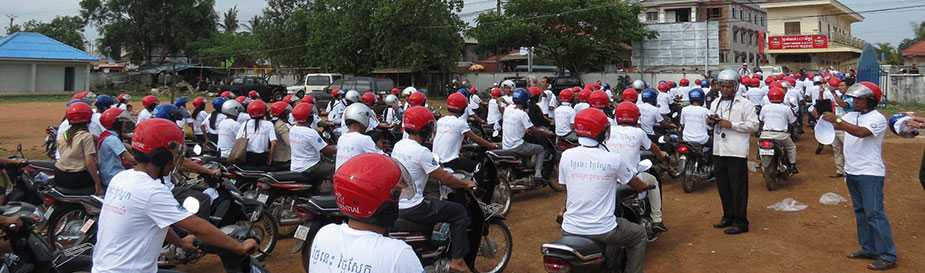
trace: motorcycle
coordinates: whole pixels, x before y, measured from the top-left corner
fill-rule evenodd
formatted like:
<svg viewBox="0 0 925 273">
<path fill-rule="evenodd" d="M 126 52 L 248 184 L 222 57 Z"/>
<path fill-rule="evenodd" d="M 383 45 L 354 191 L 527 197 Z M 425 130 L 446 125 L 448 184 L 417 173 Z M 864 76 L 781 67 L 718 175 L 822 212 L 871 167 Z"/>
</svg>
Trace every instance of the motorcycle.
<svg viewBox="0 0 925 273">
<path fill-rule="evenodd" d="M 557 192 L 563 191 L 565 187 L 555 181 L 558 173 L 558 166 L 557 161 L 558 153 L 554 152 L 547 152 L 545 158 L 540 159 L 530 158 L 524 158 L 516 154 L 506 150 L 494 150 L 485 152 L 485 154 L 497 172 L 498 181 L 493 198 L 492 203 L 500 205 L 498 215 L 506 215 L 510 212 L 511 206 L 511 197 L 514 192 L 522 192 L 536 189 L 547 186 Z M 542 173 L 545 183 L 538 183 L 533 179 L 534 169 L 534 160 L 543 160 L 543 169 Z M 557 147 L 551 139 L 543 137 L 542 140 L 547 142 L 543 147 Z"/>
<path fill-rule="evenodd" d="M 711 147 L 704 145 L 693 143 L 685 143 L 678 144 L 677 151 L 679 157 L 679 161 L 683 171 L 682 176 L 682 188 L 685 193 L 693 192 L 699 184 L 703 184 L 708 182 L 714 180 L 713 169 L 713 160 L 708 156 L 712 154 Z"/>
<path fill-rule="evenodd" d="M 17 217 L 22 222 L 22 226 L 11 225 L 7 227 L 3 227 L 3 237 L 9 241 L 10 252 L 0 255 L 0 272 L 20 273 L 33 272 L 40 273 L 55 272 L 51 262 L 53 258 L 53 251 L 49 246 L 46 241 L 41 238 L 39 231 L 36 227 L 45 221 L 44 212 L 41 208 L 27 203 L 19 202 L 14 201 L 0 207 L 0 212 L 5 217 Z"/>
<path fill-rule="evenodd" d="M 673 129 L 669 130 L 665 130 L 657 140 L 656 143 L 661 151 L 668 153 L 668 161 L 661 161 L 655 160 L 654 172 L 659 173 L 656 176 L 660 178 L 660 182 L 662 177 L 670 177 L 673 179 L 679 178 L 683 174 L 685 161 L 682 161 L 683 155 L 677 152 L 678 147 L 681 145 L 681 138 L 677 132 L 677 129 Z M 654 154 L 650 155 L 654 158 Z"/>
<path fill-rule="evenodd" d="M 299 224 L 310 220 L 311 214 L 307 205 L 311 197 L 320 190 L 311 184 L 304 182 L 307 178 L 300 172 L 283 171 L 277 172 L 247 171 L 233 165 L 227 168 L 230 178 L 237 180 L 237 184 L 246 197 L 254 199 L 267 206 L 270 214 L 276 221 L 276 234 L 280 236 L 289 236 Z"/>
<path fill-rule="evenodd" d="M 550 273 L 585 272 L 621 272 L 626 258 L 622 249 L 614 248 L 609 248 L 605 245 L 584 237 L 575 235 L 566 235 L 553 242 L 543 244 L 540 249 L 543 256 L 544 269 Z M 650 208 L 646 198 L 638 198 L 639 192 L 627 186 L 622 186 L 617 189 L 617 197 L 620 205 L 615 212 L 618 216 L 644 227 L 650 242 L 655 241 L 657 233 L 653 228 L 653 221 L 649 216 Z M 639 163 L 638 172 L 648 171 L 652 166 L 652 161 L 644 160 Z M 605 257 L 619 257 L 615 260 L 610 260 Z M 561 224 L 561 218 L 556 220 Z"/>
<path fill-rule="evenodd" d="M 761 138 L 763 139 L 759 139 L 759 155 L 761 162 L 761 166 L 765 185 L 768 191 L 775 191 L 781 183 L 789 178 L 793 174 L 793 170 L 787 165 L 787 152 L 782 147 L 781 143 L 773 139 Z"/>
<path fill-rule="evenodd" d="M 46 135 L 43 144 L 45 154 L 48 158 L 53 160 L 56 159 L 57 145 L 57 133 L 58 127 L 54 126 L 50 126 L 45 129 Z"/>
</svg>

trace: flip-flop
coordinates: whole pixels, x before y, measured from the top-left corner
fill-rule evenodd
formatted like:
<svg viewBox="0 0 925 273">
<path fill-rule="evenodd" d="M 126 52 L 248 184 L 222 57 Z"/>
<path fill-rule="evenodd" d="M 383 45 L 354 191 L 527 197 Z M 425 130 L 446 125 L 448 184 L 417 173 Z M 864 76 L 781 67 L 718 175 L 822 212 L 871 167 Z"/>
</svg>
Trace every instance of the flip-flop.
<svg viewBox="0 0 925 273">
<path fill-rule="evenodd" d="M 852 259 L 863 259 L 876 260 L 878 257 L 872 254 L 866 253 L 862 251 L 858 250 L 860 251 L 857 251 L 847 255 L 847 258 Z"/>
<path fill-rule="evenodd" d="M 867 269 L 871 270 L 880 271 L 892 269 L 896 267 L 896 263 L 894 262 L 889 262 L 881 260 L 877 260 L 877 261 L 867 265 Z"/>
</svg>

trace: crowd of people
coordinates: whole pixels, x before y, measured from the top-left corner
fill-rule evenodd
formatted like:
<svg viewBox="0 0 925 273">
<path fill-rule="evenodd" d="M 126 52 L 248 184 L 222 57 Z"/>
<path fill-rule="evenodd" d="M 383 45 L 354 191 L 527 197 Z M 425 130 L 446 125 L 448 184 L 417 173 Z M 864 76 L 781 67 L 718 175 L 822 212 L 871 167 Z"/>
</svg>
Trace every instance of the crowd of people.
<svg viewBox="0 0 925 273">
<path fill-rule="evenodd" d="M 172 196 L 170 175 L 180 170 L 215 176 L 220 173 L 184 158 L 188 141 L 212 147 L 222 160 L 264 170 L 285 170 L 301 173 L 305 182 L 320 188 L 324 180 L 333 180 L 333 193 L 342 212 L 350 218 L 348 222 L 321 228 L 312 247 L 311 272 L 340 272 L 326 257 L 342 256 L 373 268 L 373 272 L 423 272 L 411 247 L 382 235 L 399 218 L 421 224 L 449 223 L 452 235 L 450 270 L 470 272 L 463 259 L 471 251 L 466 236 L 471 217 L 453 197 L 442 199 L 425 196 L 424 189 L 431 180 L 458 191 L 477 187 L 476 181 L 461 179 L 445 169 L 473 173 L 476 162 L 460 155 L 462 144 L 469 141 L 489 150 L 502 149 L 525 158 L 541 158 L 558 151 L 532 139 L 551 138 L 574 145 L 560 154 L 558 182 L 568 189 L 562 215 L 562 233 L 587 237 L 601 243 L 627 248 L 627 272 L 642 272 L 647 236 L 642 227 L 615 215 L 617 187 L 631 187 L 649 200 L 654 228 L 660 233 L 669 230 L 663 221 L 661 192 L 656 177 L 636 169 L 644 150 L 665 161 L 669 151 L 660 151 L 657 141 L 665 130 L 676 129 L 687 144 L 712 147 L 714 173 L 724 214 L 714 226 L 731 235 L 749 232 L 747 159 L 753 135 L 780 141 L 787 154 L 787 167 L 798 174 L 796 148 L 791 134 L 802 133 L 804 117 L 807 123 L 828 122 L 836 129 L 834 177 L 845 177 L 855 210 L 860 248 L 847 257 L 873 260 L 868 269 L 881 270 L 896 267 L 896 253 L 883 205 L 884 169 L 881 146 L 887 129 L 909 137 L 925 126 L 925 119 L 909 115 L 896 115 L 888 120 L 876 110 L 881 94 L 877 84 L 852 80 L 835 71 L 767 75 L 757 72 L 726 70 L 709 79 L 661 81 L 651 85 L 639 79 L 619 93 L 599 81 L 554 92 L 541 82 L 519 87 L 512 81 L 503 81 L 488 89 L 485 102 L 477 88 L 465 82 L 446 98 L 446 115 L 429 108 L 426 95 L 413 87 L 394 89 L 383 97 L 367 91 L 333 89 L 327 105 L 316 105 L 313 96 L 288 96 L 270 103 L 254 91 L 239 96 L 226 90 L 213 99 L 179 97 L 171 103 L 161 103 L 157 96 L 143 96 L 139 113 L 132 115 L 129 95 L 110 96 L 78 91 L 68 104 L 64 118 L 58 127 L 55 184 L 71 193 L 105 195 L 94 256 L 94 272 L 154 272 L 163 240 L 191 250 L 193 238 L 240 253 L 252 251 L 255 241 L 236 242 L 197 216 L 183 210 Z M 534 160 L 534 180 L 544 182 L 542 160 Z M 180 239 L 170 225 L 188 231 L 191 235 Z"/>
</svg>

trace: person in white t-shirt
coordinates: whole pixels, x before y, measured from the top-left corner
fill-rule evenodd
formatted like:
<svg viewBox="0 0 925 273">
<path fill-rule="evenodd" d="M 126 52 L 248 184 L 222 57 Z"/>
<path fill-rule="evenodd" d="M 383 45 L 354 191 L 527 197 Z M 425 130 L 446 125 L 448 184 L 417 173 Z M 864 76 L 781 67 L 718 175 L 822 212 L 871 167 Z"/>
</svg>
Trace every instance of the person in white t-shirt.
<svg viewBox="0 0 925 273">
<path fill-rule="evenodd" d="M 433 152 L 440 164 L 456 171 L 461 171 L 469 173 L 474 173 L 476 166 L 476 162 L 466 158 L 459 156 L 463 142 L 466 138 L 489 150 L 493 150 L 498 149 L 497 145 L 482 138 L 470 130 L 468 123 L 463 118 L 463 114 L 468 104 L 465 97 L 459 93 L 452 93 L 447 100 L 447 108 L 449 115 L 444 116 L 436 122 L 436 131 L 433 140 Z"/>
<path fill-rule="evenodd" d="M 491 98 L 487 104 L 487 117 L 486 121 L 491 127 L 493 131 L 497 131 L 501 129 L 501 122 L 502 104 L 499 100 L 501 96 L 501 89 L 496 87 L 491 89 L 490 94 Z"/>
<path fill-rule="evenodd" d="M 154 115 L 152 115 L 154 109 L 159 103 L 158 97 L 150 95 L 143 97 L 142 102 L 143 108 L 138 114 L 136 120 L 136 124 L 141 123 L 141 122 L 150 118 Z"/>
<path fill-rule="evenodd" d="M 844 143 L 846 181 L 854 209 L 859 243 L 861 248 L 847 256 L 851 258 L 870 259 L 874 261 L 866 266 L 869 270 L 884 270 L 896 267 L 897 257 L 890 224 L 885 213 L 883 202 L 884 198 L 885 166 L 882 156 L 883 141 L 889 125 L 885 117 L 874 108 L 880 103 L 881 89 L 875 84 L 864 80 L 850 87 L 846 93 L 852 111 L 839 118 L 831 112 L 823 113 L 823 119 L 833 124 L 836 130 L 842 130 L 846 133 Z"/>
<path fill-rule="evenodd" d="M 312 243 L 308 260 L 302 262 L 305 272 L 322 273 L 365 272 L 388 273 L 424 273 L 424 270 L 413 249 L 403 241 L 385 236 L 387 229 L 392 228 L 399 215 L 398 204 L 400 198 L 413 195 L 415 191 L 406 170 L 392 159 L 387 156 L 379 154 L 362 154 L 351 159 L 338 169 L 334 177 L 334 188 L 337 204 L 341 212 L 348 217 L 347 223 L 326 225 L 319 230 Z M 344 270 L 341 261 L 350 261 L 356 270 Z"/>
<path fill-rule="evenodd" d="M 277 143 L 277 139 L 275 129 L 272 123 L 264 119 L 267 111 L 267 105 L 261 100 L 256 100 L 247 105 L 247 113 L 251 116 L 251 120 L 242 125 L 237 133 L 236 138 L 246 138 L 248 142 L 246 150 L 246 165 L 254 167 L 266 167 L 270 165 Z"/>
<path fill-rule="evenodd" d="M 639 122 L 640 113 L 638 107 L 632 102 L 625 101 L 617 105 L 614 116 L 618 125 L 611 128 L 609 137 L 606 142 L 607 149 L 613 152 L 619 154 L 625 163 L 630 166 L 638 164 L 641 160 L 641 150 L 649 150 L 655 155 L 657 159 L 662 161 L 667 162 L 667 154 L 659 149 L 658 145 L 652 145 L 652 141 L 644 131 L 637 127 Z M 648 185 L 655 185 L 655 187 L 647 192 L 651 210 L 650 215 L 653 222 L 653 228 L 658 232 L 662 232 L 667 231 L 667 227 L 664 226 L 662 216 L 662 200 L 657 178 L 649 173 L 641 172 L 636 176 Z"/>
<path fill-rule="evenodd" d="M 558 137 L 558 141 L 566 141 L 570 143 L 574 143 L 577 142 L 577 137 L 574 133 L 574 118 L 576 111 L 572 108 L 571 103 L 574 94 L 571 89 L 568 88 L 561 91 L 559 95 L 561 102 L 559 106 L 554 109 L 554 117 L 555 133 Z"/>
<path fill-rule="evenodd" d="M 337 151 L 337 147 L 326 142 L 322 139 L 317 130 L 311 128 L 310 126 L 315 118 L 313 114 L 313 105 L 306 103 L 300 103 L 291 111 L 296 123 L 289 132 L 291 155 L 290 171 L 295 172 L 301 172 L 303 176 L 307 178 L 306 182 L 311 184 L 318 188 L 320 182 L 331 177 L 334 171 L 334 166 L 326 161 L 322 159 L 322 155 L 327 156 L 334 156 Z"/>
<path fill-rule="evenodd" d="M 655 131 L 655 127 L 675 127 L 660 114 L 657 106 L 657 100 L 658 92 L 650 88 L 646 88 L 640 96 L 641 103 L 636 104 L 640 111 L 640 117 L 639 124 L 641 129 L 648 135 L 651 140 L 655 141 L 657 138 Z"/>
<path fill-rule="evenodd" d="M 772 87 L 769 91 L 767 96 L 770 103 L 762 107 L 758 119 L 764 123 L 760 135 L 760 139 L 773 139 L 782 144 L 784 150 L 787 154 L 788 162 L 793 173 L 799 173 L 798 169 L 796 165 L 797 152 L 796 147 L 789 133 L 789 125 L 796 121 L 796 117 L 789 106 L 783 104 L 785 96 L 783 90 L 777 87 Z"/>
<path fill-rule="evenodd" d="M 669 88 L 668 83 L 660 82 L 657 86 L 659 92 L 657 96 L 658 107 L 659 109 L 659 114 L 660 114 L 667 118 L 671 111 L 671 105 L 673 102 L 671 95 L 669 93 Z"/>
<path fill-rule="evenodd" d="M 653 188 L 636 177 L 636 165 L 627 165 L 619 154 L 608 151 L 603 144 L 610 130 L 610 123 L 606 115 L 599 109 L 591 108 L 580 111 L 576 116 L 576 132 L 580 146 L 563 151 L 559 164 L 558 182 L 567 188 L 561 227 L 563 235 L 573 235 L 585 237 L 599 243 L 625 248 L 626 264 L 624 272 L 637 273 L 643 272 L 647 236 L 644 228 L 623 218 L 616 217 L 618 187 L 626 185 L 639 192 Z M 617 257 L 607 257 L 614 260 Z"/>
<path fill-rule="evenodd" d="M 257 245 L 252 238 L 241 243 L 226 235 L 207 221 L 194 215 L 180 206 L 162 178 L 177 170 L 181 164 L 184 145 L 184 134 L 173 122 L 162 119 L 150 119 L 141 123 L 135 129 L 132 141 L 132 152 L 138 163 L 134 168 L 120 172 L 110 182 L 99 217 L 96 243 L 93 252 L 93 273 L 136 272 L 153 273 L 158 271 L 157 264 L 162 244 L 166 241 L 190 251 L 199 251 L 192 241 L 198 239 L 209 245 L 229 250 L 240 255 L 245 255 L 255 249 Z M 192 235 L 181 239 L 169 226 L 175 226 L 188 232 Z"/>
<path fill-rule="evenodd" d="M 588 100 L 592 91 L 585 89 L 580 89 L 579 87 L 575 87 L 573 93 L 577 93 L 578 97 L 577 102 L 574 106 L 575 114 L 585 109 L 590 108 L 590 103 L 589 105 Z"/>
<path fill-rule="evenodd" d="M 416 190 L 414 196 L 400 199 L 398 205 L 400 218 L 420 224 L 450 223 L 451 241 L 450 246 L 451 260 L 448 265 L 451 271 L 462 272 L 471 272 L 463 259 L 469 251 L 468 228 L 470 221 L 468 214 L 464 206 L 456 202 L 425 198 L 423 193 L 428 179 L 432 178 L 442 184 L 454 189 L 470 189 L 478 186 L 473 180 L 462 180 L 454 176 L 440 167 L 432 152 L 421 144 L 427 142 L 434 131 L 434 115 L 427 109 L 420 106 L 416 106 L 408 108 L 403 119 L 403 129 L 409 134 L 409 138 L 400 140 L 396 143 L 391 156 L 404 166 L 409 174 Z M 456 108 L 457 113 L 466 110 L 463 108 Z M 435 139 L 434 146 L 438 145 Z"/>
<path fill-rule="evenodd" d="M 228 117 L 221 112 L 222 106 L 226 100 L 222 97 L 219 97 L 212 100 L 212 105 L 213 111 L 207 115 L 207 119 L 203 121 L 201 126 L 205 128 L 206 134 L 208 141 L 214 143 L 218 143 L 218 127 L 219 123 Z"/>
<path fill-rule="evenodd" d="M 545 148 L 541 145 L 525 142 L 523 137 L 527 134 L 536 134 L 551 135 L 552 133 L 534 125 L 525 111 L 530 103 L 530 94 L 522 88 L 517 88 L 512 97 L 514 104 L 506 108 L 503 115 L 502 135 L 502 147 L 503 149 L 525 157 L 534 157 L 534 179 L 538 181 L 543 181 L 542 168 L 546 152 Z"/>
<path fill-rule="evenodd" d="M 194 139 L 199 143 L 203 145 L 206 143 L 206 133 L 205 126 L 203 126 L 204 121 L 208 118 L 208 114 L 204 111 L 206 107 L 206 103 L 204 98 L 200 96 L 195 98 L 192 103 L 194 109 L 192 113 L 190 119 L 194 122 L 190 123 L 193 130 Z"/>
<path fill-rule="evenodd" d="M 689 91 L 692 90 L 689 79 L 683 78 L 679 81 L 679 85 L 680 85 L 677 89 L 675 100 L 680 102 L 683 105 L 688 103 L 689 101 Z"/>
<path fill-rule="evenodd" d="M 550 90 L 544 90 L 544 95 L 547 99 L 547 107 L 548 111 L 547 116 L 550 118 L 554 119 L 555 117 L 554 111 L 557 107 L 559 105 L 559 101 L 557 99 L 556 95 Z"/>
<path fill-rule="evenodd" d="M 707 120 L 711 113 L 710 110 L 702 106 L 704 99 L 703 91 L 699 89 L 693 89 L 689 94 L 691 105 L 684 107 L 681 112 L 680 119 L 680 124 L 682 128 L 682 140 L 687 143 L 703 145 L 707 143 L 710 140 Z"/>
<path fill-rule="evenodd" d="M 244 107 L 240 103 L 235 100 L 226 100 L 221 107 L 221 112 L 226 118 L 220 121 L 217 126 L 217 140 L 216 145 L 219 151 L 221 159 L 227 159 L 233 149 L 237 134 L 242 124 L 235 119 L 244 111 Z"/>
<path fill-rule="evenodd" d="M 335 161 L 335 170 L 337 169 L 351 158 L 357 155 L 365 153 L 383 153 L 370 136 L 362 134 L 368 129 L 370 119 L 375 115 L 370 108 L 361 103 L 354 103 L 347 107 L 344 112 L 344 118 L 347 131 L 338 138 L 337 151 Z"/>
<path fill-rule="evenodd" d="M 751 78 L 749 81 L 749 87 L 746 93 L 746 97 L 752 104 L 756 106 L 756 112 L 762 106 L 764 105 L 764 99 L 768 92 L 765 92 L 759 87 L 761 80 L 757 78 Z"/>
</svg>

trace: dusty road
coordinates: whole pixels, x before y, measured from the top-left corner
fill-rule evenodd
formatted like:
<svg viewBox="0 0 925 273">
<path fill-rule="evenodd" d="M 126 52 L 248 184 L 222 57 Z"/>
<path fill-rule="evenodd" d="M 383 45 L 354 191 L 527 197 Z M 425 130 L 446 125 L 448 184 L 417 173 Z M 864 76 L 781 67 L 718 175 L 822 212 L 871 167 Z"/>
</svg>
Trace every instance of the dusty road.
<svg viewBox="0 0 925 273">
<path fill-rule="evenodd" d="M 706 185 L 694 193 L 684 194 L 677 182 L 666 181 L 663 188 L 665 222 L 670 230 L 647 248 L 646 272 L 869 272 L 864 269 L 865 262 L 845 259 L 844 255 L 856 249 L 855 223 L 850 205 L 824 206 L 817 201 L 823 193 L 832 192 L 848 197 L 847 189 L 842 179 L 828 178 L 834 171 L 830 148 L 821 155 L 813 155 L 815 144 L 808 133 L 799 143 L 799 162 L 802 173 L 793 178 L 788 185 L 774 192 L 765 191 L 759 172 L 750 174 L 750 191 L 749 216 L 752 225 L 750 234 L 727 236 L 709 226 L 721 217 L 720 201 L 714 185 Z M 891 136 L 886 141 L 884 151 L 887 169 L 886 207 L 899 253 L 899 267 L 891 272 L 925 272 L 925 198 L 917 177 L 925 139 L 901 139 Z M 539 251 L 540 244 L 557 238 L 560 230 L 554 221 L 555 212 L 563 205 L 564 194 L 542 190 L 515 196 L 514 206 L 507 222 L 514 233 L 514 257 L 506 272 L 544 272 Z M 18 143 L 22 143 L 30 156 L 39 156 L 44 127 L 59 122 L 64 110 L 63 103 L 36 102 L 6 103 L 0 102 L 0 153 L 7 154 Z M 292 244 L 289 240 L 283 242 L 266 262 L 270 271 L 282 273 L 301 272 L 301 264 L 297 254 L 289 254 Z M 789 196 L 810 206 L 805 210 L 791 213 L 775 212 L 765 207 Z M 189 272 L 216 272 L 220 266 L 214 258 L 180 269 Z"/>
</svg>

